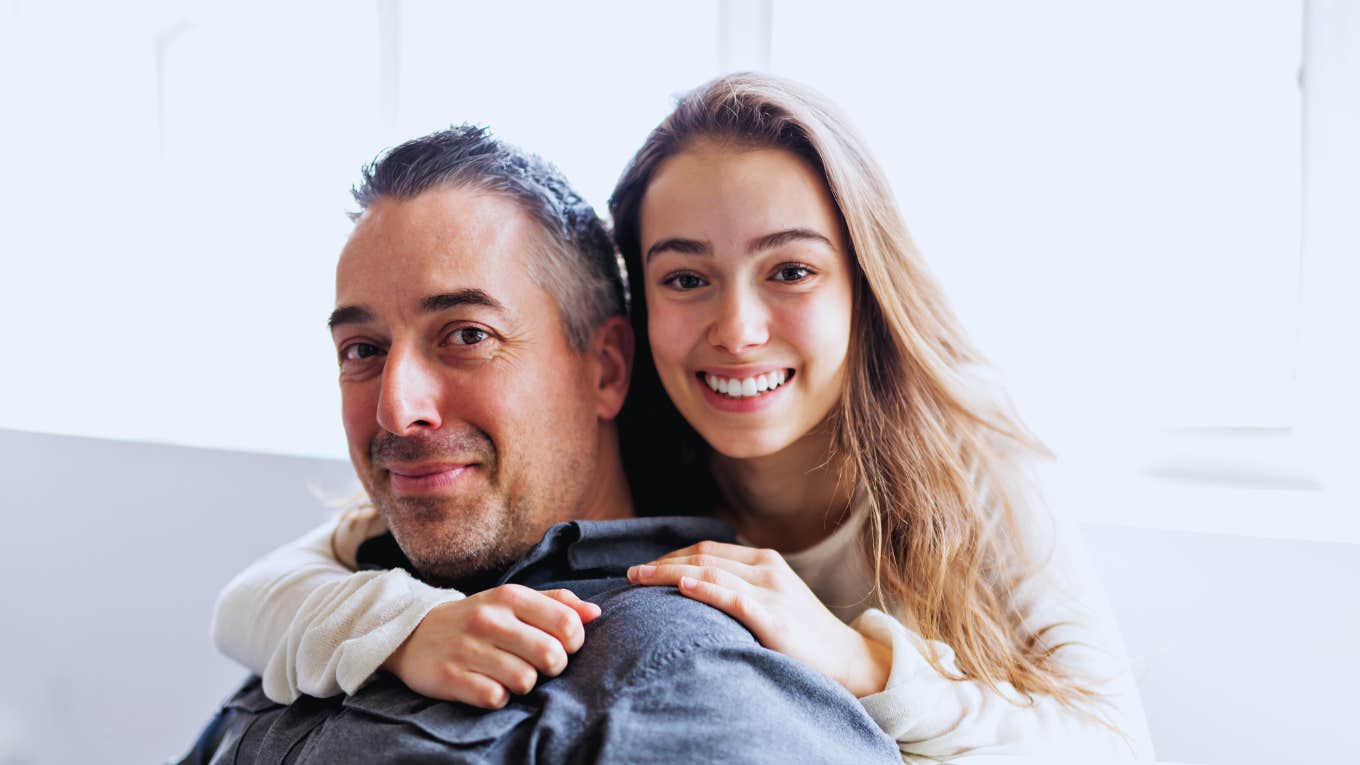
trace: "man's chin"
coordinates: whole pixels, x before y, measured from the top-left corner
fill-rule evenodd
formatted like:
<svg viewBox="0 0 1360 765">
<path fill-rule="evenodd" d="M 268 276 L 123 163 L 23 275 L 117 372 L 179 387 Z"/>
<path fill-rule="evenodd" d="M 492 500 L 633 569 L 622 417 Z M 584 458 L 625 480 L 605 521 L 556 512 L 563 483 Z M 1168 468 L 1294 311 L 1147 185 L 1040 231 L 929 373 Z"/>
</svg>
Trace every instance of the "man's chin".
<svg viewBox="0 0 1360 765">
<path fill-rule="evenodd" d="M 497 574 L 521 557 L 538 540 L 521 538 L 516 532 L 526 526 L 511 510 L 496 502 L 452 502 L 432 497 L 404 497 L 400 499 L 387 498 L 378 504 L 397 543 L 424 580 L 434 584 L 447 584 L 457 581 Z"/>
<path fill-rule="evenodd" d="M 515 552 L 493 549 L 487 550 L 467 551 L 464 557 L 452 559 L 444 555 L 437 555 L 431 558 L 409 556 L 422 581 L 435 586 L 460 589 L 470 593 L 493 586 L 506 570 L 526 552 L 527 548 Z"/>
</svg>

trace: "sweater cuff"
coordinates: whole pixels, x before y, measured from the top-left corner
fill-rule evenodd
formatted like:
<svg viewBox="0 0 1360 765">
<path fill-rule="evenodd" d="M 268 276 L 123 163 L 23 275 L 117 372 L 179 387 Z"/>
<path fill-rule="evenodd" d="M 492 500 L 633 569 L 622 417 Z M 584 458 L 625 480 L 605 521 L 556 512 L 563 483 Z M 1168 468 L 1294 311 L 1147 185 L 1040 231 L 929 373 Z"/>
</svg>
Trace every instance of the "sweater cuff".
<svg viewBox="0 0 1360 765">
<path fill-rule="evenodd" d="M 345 641 L 340 650 L 341 655 L 336 670 L 336 682 L 346 695 L 353 694 L 373 679 L 382 665 L 410 636 L 429 612 L 439 605 L 464 599 L 465 595 L 457 590 L 434 587 L 412 577 L 405 571 L 397 569 L 387 573 L 404 578 L 408 591 L 404 604 L 382 624 L 364 635 Z"/>
<path fill-rule="evenodd" d="M 926 692 L 927 679 L 939 681 L 946 680 L 937 674 L 925 657 L 924 652 L 931 649 L 924 639 L 879 609 L 868 609 L 852 622 L 851 626 L 865 636 L 892 649 L 892 656 L 889 675 L 884 690 L 858 699 L 868 714 L 889 735 L 899 740 L 908 733 L 906 729 L 921 719 L 918 710 L 925 710 L 934 705 L 933 694 Z M 935 643 L 931 646 L 938 652 L 942 666 L 948 671 L 955 671 L 955 658 L 951 649 L 943 643 Z M 903 693 L 906 688 L 912 686 L 912 693 Z"/>
</svg>

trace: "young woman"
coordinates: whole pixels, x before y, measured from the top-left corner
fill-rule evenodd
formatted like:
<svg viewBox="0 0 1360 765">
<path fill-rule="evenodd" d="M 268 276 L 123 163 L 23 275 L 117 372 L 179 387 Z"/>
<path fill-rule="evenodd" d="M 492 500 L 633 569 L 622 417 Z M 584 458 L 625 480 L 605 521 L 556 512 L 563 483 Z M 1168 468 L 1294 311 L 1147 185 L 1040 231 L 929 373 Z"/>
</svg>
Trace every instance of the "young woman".
<svg viewBox="0 0 1360 765">
<path fill-rule="evenodd" d="M 970 752 L 1096 757 L 1151 756 L 1141 706 L 1122 660 L 1122 645 L 1075 536 L 1045 512 L 1029 480 L 1032 465 L 1046 453 L 1010 410 L 914 249 L 886 181 L 862 141 L 830 105 L 804 87 L 767 76 L 744 74 L 720 78 L 686 95 L 635 155 L 610 200 L 616 234 L 628 271 L 640 356 L 621 431 L 640 510 L 708 510 L 733 523 L 745 545 L 703 543 L 630 570 L 632 582 L 668 586 L 733 615 L 767 647 L 816 667 L 855 695 L 907 756 L 948 759 Z M 380 529 L 371 519 L 343 524 L 332 549 L 324 529 L 253 566 L 224 591 L 216 616 L 218 646 L 264 676 L 272 697 L 354 689 L 377 660 L 390 668 L 418 640 L 432 607 L 456 597 L 444 591 L 389 592 L 340 565 L 361 538 Z M 402 678 L 419 691 L 422 672 L 407 661 Z M 297 619 L 269 610 L 307 599 Z M 445 620 L 444 638 L 464 624 Z M 359 623 L 336 615 L 370 613 Z"/>
</svg>

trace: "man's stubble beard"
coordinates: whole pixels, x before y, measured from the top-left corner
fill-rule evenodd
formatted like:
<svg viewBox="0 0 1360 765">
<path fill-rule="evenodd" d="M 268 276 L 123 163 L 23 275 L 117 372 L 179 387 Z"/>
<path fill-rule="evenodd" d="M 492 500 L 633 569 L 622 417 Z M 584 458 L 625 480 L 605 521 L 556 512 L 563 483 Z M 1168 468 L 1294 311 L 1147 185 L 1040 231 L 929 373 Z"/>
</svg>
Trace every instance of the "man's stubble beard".
<svg viewBox="0 0 1360 765">
<path fill-rule="evenodd" d="M 541 535 L 524 533 L 533 528 L 531 504 L 503 495 L 498 454 L 490 438 L 479 429 L 458 433 L 411 437 L 399 437 L 387 432 L 374 439 L 371 445 L 370 497 L 389 527 L 397 543 L 424 580 L 434 584 L 444 584 L 490 572 L 503 570 L 529 550 Z M 486 482 L 482 491 L 465 496 L 392 496 L 384 465 L 393 462 L 418 462 L 443 460 L 477 462 L 475 469 L 484 473 L 472 478 Z"/>
<path fill-rule="evenodd" d="M 400 547 L 424 580 L 434 585 L 446 585 L 482 574 L 502 571 L 528 551 L 538 539 L 538 534 L 528 538 L 523 532 L 531 526 L 528 509 L 511 502 L 497 502 L 501 498 L 482 496 L 471 504 L 440 497 L 404 497 L 399 499 L 386 496 L 374 501 Z"/>
</svg>

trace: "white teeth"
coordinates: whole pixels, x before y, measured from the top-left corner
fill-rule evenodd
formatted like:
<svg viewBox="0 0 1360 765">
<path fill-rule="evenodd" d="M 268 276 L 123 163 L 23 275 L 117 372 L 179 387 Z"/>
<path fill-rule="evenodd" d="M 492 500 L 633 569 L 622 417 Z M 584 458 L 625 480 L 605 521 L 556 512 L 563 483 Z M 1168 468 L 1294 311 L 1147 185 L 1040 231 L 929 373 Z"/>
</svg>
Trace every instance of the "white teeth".
<svg viewBox="0 0 1360 765">
<path fill-rule="evenodd" d="M 705 373 L 705 382 L 714 392 L 733 398 L 753 397 L 765 392 L 776 389 L 786 381 L 787 375 L 786 371 L 781 370 L 743 379 L 729 378 L 723 378 Z"/>
</svg>

